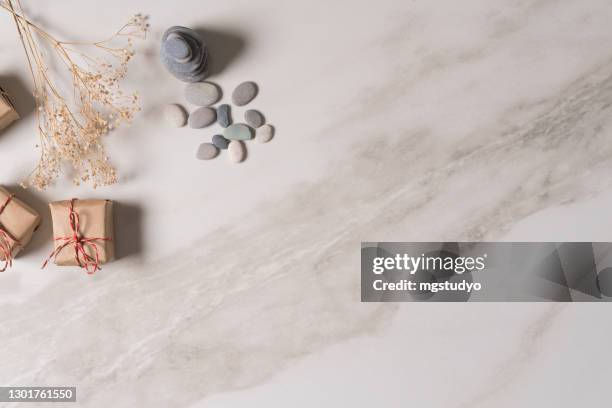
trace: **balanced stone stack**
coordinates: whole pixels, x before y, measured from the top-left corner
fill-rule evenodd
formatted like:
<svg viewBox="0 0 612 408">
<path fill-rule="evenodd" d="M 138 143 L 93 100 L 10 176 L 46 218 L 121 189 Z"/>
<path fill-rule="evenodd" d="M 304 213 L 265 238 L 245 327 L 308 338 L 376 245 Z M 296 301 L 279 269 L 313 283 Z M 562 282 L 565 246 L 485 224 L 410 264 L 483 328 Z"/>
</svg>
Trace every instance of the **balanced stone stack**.
<svg viewBox="0 0 612 408">
<path fill-rule="evenodd" d="M 197 82 L 201 81 L 205 78 L 208 59 L 208 50 L 201 36 L 193 30 L 182 26 L 173 26 L 166 31 L 163 36 L 160 54 L 162 62 L 169 72 L 178 79 L 185 82 Z"/>
</svg>

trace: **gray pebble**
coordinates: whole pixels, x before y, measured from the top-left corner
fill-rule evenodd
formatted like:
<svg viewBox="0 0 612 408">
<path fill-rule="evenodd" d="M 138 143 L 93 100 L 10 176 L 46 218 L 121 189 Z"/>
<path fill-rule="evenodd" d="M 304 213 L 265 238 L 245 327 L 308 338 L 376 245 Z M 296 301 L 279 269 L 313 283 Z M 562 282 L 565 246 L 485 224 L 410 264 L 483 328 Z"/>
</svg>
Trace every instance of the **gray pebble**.
<svg viewBox="0 0 612 408">
<path fill-rule="evenodd" d="M 217 147 L 222 150 L 223 150 L 227 149 L 230 142 L 230 141 L 221 135 L 214 135 L 212 139 L 212 143 Z"/>
<path fill-rule="evenodd" d="M 238 140 L 232 140 L 229 144 L 228 151 L 230 160 L 235 163 L 242 162 L 246 157 L 246 148 L 243 142 Z"/>
<path fill-rule="evenodd" d="M 188 121 L 190 127 L 197 129 L 202 128 L 208 126 L 216 121 L 216 110 L 212 108 L 207 107 L 199 108 L 190 114 Z"/>
<path fill-rule="evenodd" d="M 214 144 L 208 143 L 203 143 L 199 146 L 196 157 L 201 160 L 209 160 L 214 158 L 219 154 L 219 150 Z"/>
<path fill-rule="evenodd" d="M 175 104 L 167 104 L 163 109 L 163 114 L 164 118 L 169 125 L 176 127 L 181 127 L 185 125 L 187 121 L 187 113 L 185 109 L 181 105 Z"/>
<path fill-rule="evenodd" d="M 183 62 L 187 62 L 192 55 L 191 49 L 187 41 L 183 37 L 179 36 L 172 36 L 167 39 L 164 45 L 164 51 L 168 55 L 173 57 L 177 61 Z"/>
<path fill-rule="evenodd" d="M 247 110 L 245 113 L 245 120 L 248 125 L 254 128 L 258 128 L 262 126 L 265 122 L 265 120 L 263 116 L 259 111 L 253 110 Z"/>
<path fill-rule="evenodd" d="M 270 141 L 273 137 L 274 135 L 274 129 L 271 125 L 267 124 L 256 130 L 256 135 L 255 137 L 258 142 L 262 143 L 266 143 Z"/>
<path fill-rule="evenodd" d="M 224 130 L 223 135 L 226 139 L 233 140 L 248 140 L 252 139 L 253 135 L 251 129 L 247 126 L 243 124 L 233 124 Z"/>
<path fill-rule="evenodd" d="M 225 104 L 221 104 L 217 109 L 217 117 L 219 125 L 223 127 L 224 128 L 226 128 L 231 125 L 232 120 L 231 119 L 230 105 Z"/>
<path fill-rule="evenodd" d="M 237 86 L 232 95 L 232 100 L 235 105 L 239 106 L 243 106 L 247 104 L 253 100 L 256 96 L 258 92 L 258 88 L 256 84 L 252 82 L 244 82 Z"/>
<path fill-rule="evenodd" d="M 163 35 L 161 44 L 160 55 L 162 62 L 168 71 L 178 79 L 185 82 L 197 82 L 201 81 L 205 78 L 206 74 L 208 58 L 208 51 L 201 36 L 193 30 L 185 27 L 177 26 L 169 28 Z"/>
<path fill-rule="evenodd" d="M 185 89 L 185 97 L 187 101 L 195 105 L 200 106 L 209 106 L 217 102 L 220 98 L 220 91 L 218 87 L 214 84 L 207 82 L 197 82 L 188 84 Z"/>
</svg>

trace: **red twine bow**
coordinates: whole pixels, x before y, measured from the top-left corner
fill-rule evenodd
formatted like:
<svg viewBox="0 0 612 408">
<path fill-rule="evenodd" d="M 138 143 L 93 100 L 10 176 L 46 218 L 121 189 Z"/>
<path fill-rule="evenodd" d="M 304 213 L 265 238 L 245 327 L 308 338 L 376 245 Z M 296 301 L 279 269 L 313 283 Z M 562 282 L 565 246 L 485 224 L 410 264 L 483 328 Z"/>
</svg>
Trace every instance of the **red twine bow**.
<svg viewBox="0 0 612 408">
<path fill-rule="evenodd" d="M 80 223 L 79 214 L 74 210 L 74 206 L 76 199 L 72 199 L 70 203 L 69 216 L 69 222 L 73 235 L 66 237 L 55 237 L 54 241 L 64 241 L 50 255 L 41 268 L 45 268 L 50 260 L 55 259 L 60 252 L 69 245 L 74 245 L 75 254 L 75 258 L 78 265 L 86 270 L 87 274 L 93 274 L 97 271 L 101 270 L 100 265 L 98 245 L 94 242 L 99 241 L 111 241 L 110 237 L 94 237 L 86 238 L 81 236 L 80 231 Z M 85 250 L 86 246 L 92 247 L 95 257 L 90 256 Z"/>
<path fill-rule="evenodd" d="M 15 246 L 21 246 L 20 242 L 11 236 L 0 224 L 0 253 L 4 258 L 2 265 L 0 268 L 0 272 L 6 271 L 10 267 L 12 267 L 12 262 L 13 258 L 12 251 Z M 2 214 L 8 205 L 14 197 L 13 193 L 7 197 L 7 198 L 0 208 L 0 214 Z M 14 245 L 10 244 L 14 241 Z"/>
</svg>

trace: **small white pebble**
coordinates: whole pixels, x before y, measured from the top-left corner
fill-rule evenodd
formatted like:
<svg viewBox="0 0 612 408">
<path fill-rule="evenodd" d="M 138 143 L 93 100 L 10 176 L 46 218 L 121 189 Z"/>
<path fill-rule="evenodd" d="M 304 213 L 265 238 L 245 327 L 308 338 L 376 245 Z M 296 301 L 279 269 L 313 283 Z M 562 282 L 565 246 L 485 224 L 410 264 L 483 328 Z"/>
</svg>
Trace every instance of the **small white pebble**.
<svg viewBox="0 0 612 408">
<path fill-rule="evenodd" d="M 164 107 L 163 111 L 163 115 L 165 119 L 168 124 L 174 127 L 180 127 L 184 126 L 187 122 L 187 113 L 185 109 L 181 105 L 175 104 L 169 104 Z"/>
<path fill-rule="evenodd" d="M 262 143 L 266 143 L 268 142 L 273 138 L 274 134 L 274 129 L 272 125 L 266 124 L 256 129 L 256 134 L 255 138 L 258 142 Z"/>
<path fill-rule="evenodd" d="M 235 163 L 240 163 L 245 159 L 246 155 L 246 149 L 245 145 L 242 141 L 238 140 L 231 140 L 229 144 L 228 151 L 230 160 Z"/>
</svg>

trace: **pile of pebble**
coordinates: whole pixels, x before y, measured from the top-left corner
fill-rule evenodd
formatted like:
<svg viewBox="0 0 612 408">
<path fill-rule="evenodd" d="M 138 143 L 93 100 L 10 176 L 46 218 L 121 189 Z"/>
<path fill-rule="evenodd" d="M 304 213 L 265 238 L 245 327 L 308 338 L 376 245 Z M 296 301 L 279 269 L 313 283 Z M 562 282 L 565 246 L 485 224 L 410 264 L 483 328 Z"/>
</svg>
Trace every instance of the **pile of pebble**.
<svg viewBox="0 0 612 408">
<path fill-rule="evenodd" d="M 244 111 L 244 123 L 233 123 L 230 104 L 222 104 L 217 107 L 212 106 L 221 100 L 222 92 L 219 86 L 211 82 L 201 82 L 206 72 L 207 56 L 207 49 L 200 36 L 192 30 L 184 27 L 171 27 L 164 35 L 162 40 L 161 57 L 165 66 L 176 78 L 188 83 L 185 89 L 185 98 L 189 103 L 199 107 L 189 113 L 181 104 L 169 104 L 164 107 L 163 115 L 168 124 L 175 127 L 182 127 L 188 124 L 192 129 L 201 129 L 217 123 L 223 128 L 222 134 L 214 135 L 210 143 L 203 143 L 199 146 L 196 157 L 201 160 L 209 160 L 218 156 L 221 150 L 228 150 L 230 161 L 237 163 L 244 161 L 247 155 L 245 142 L 254 138 L 261 143 L 268 143 L 274 136 L 274 127 L 266 123 L 264 116 L 259 111 L 251 109 Z M 254 100 L 258 93 L 258 86 L 253 82 L 243 82 L 235 88 L 232 94 L 232 102 L 235 106 L 244 107 Z"/>
</svg>

